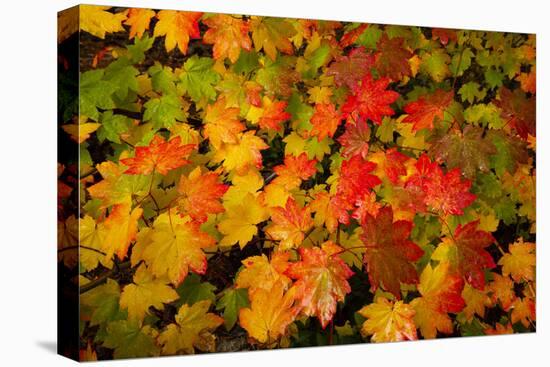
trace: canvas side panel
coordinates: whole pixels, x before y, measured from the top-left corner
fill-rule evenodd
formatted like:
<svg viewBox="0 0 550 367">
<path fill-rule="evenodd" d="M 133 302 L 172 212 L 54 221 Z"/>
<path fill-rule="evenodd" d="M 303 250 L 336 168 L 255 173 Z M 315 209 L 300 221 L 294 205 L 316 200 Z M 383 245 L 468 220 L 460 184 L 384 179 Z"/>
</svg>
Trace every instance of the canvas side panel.
<svg viewBox="0 0 550 367">
<path fill-rule="evenodd" d="M 79 212 L 79 146 L 78 139 L 79 131 L 78 118 L 79 52 L 79 7 L 74 7 L 58 13 L 58 62 L 57 66 L 58 90 L 58 190 L 58 295 L 58 353 L 74 360 L 79 360 L 79 290 L 78 284 L 79 254 L 79 229 L 78 224 Z"/>
</svg>

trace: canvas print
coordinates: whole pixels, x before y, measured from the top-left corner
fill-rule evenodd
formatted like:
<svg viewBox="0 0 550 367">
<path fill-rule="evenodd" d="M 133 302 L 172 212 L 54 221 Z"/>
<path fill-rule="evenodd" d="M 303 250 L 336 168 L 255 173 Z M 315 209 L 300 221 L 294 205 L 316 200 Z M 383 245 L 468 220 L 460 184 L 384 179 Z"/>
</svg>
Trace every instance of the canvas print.
<svg viewBox="0 0 550 367">
<path fill-rule="evenodd" d="M 228 352 L 535 332 L 536 328 L 536 39 L 534 34 L 421 27 L 106 6 L 80 5 L 58 14 L 58 130 L 59 134 L 58 195 L 59 353 L 83 361 L 218 352 Z"/>
</svg>

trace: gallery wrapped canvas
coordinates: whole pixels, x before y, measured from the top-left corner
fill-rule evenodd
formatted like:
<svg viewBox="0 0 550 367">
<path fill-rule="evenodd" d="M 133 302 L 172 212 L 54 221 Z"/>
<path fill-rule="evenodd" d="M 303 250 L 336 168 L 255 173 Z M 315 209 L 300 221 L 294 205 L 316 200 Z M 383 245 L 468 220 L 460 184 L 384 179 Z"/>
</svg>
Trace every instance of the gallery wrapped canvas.
<svg viewBox="0 0 550 367">
<path fill-rule="evenodd" d="M 218 352 L 228 352 L 532 332 L 536 331 L 536 216 L 535 193 L 536 169 L 536 35 L 467 30 L 103 6 L 81 5 L 58 14 L 58 203 L 59 353 L 81 361 Z"/>
</svg>

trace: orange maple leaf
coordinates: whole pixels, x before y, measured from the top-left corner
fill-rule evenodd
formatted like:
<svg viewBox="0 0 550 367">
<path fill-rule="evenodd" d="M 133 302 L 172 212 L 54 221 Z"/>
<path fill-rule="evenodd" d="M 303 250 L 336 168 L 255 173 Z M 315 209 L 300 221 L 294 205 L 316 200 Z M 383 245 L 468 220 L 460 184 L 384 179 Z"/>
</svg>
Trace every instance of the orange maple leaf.
<svg viewBox="0 0 550 367">
<path fill-rule="evenodd" d="M 310 133 L 313 136 L 317 136 L 318 141 L 322 140 L 327 136 L 332 137 L 336 131 L 341 121 L 341 113 L 335 109 L 334 104 L 330 103 L 320 103 L 315 105 L 314 113 L 310 121 L 311 121 L 313 127 Z"/>
<path fill-rule="evenodd" d="M 195 148 L 195 144 L 181 145 L 181 137 L 178 136 L 168 141 L 163 141 L 165 140 L 156 134 L 148 147 L 135 147 L 135 157 L 122 159 L 119 161 L 129 167 L 124 173 L 127 174 L 140 174 L 147 175 L 153 172 L 157 172 L 165 176 L 169 171 L 189 163 L 190 162 L 186 159 Z"/>
<path fill-rule="evenodd" d="M 115 205 L 109 215 L 103 223 L 105 230 L 105 237 L 101 247 L 106 253 L 105 257 L 109 259 L 116 253 L 117 257 L 122 260 L 126 255 L 131 242 L 135 239 L 137 233 L 138 221 L 144 211 L 140 207 L 131 210 L 131 206 L 128 202 Z"/>
<path fill-rule="evenodd" d="M 210 171 L 202 175 L 200 167 L 198 167 L 190 173 L 188 177 L 182 175 L 179 182 L 177 190 L 181 197 L 177 199 L 177 203 L 180 215 L 188 215 L 199 223 L 203 223 L 207 220 L 208 214 L 218 214 L 224 212 L 224 208 L 219 199 L 228 191 L 229 186 L 219 182 L 219 174 Z"/>
<path fill-rule="evenodd" d="M 447 92 L 441 89 L 437 89 L 433 94 L 426 96 L 421 96 L 418 100 L 411 102 L 404 106 L 404 110 L 408 115 L 402 122 L 413 123 L 412 132 L 425 128 L 432 130 L 436 119 L 443 120 L 444 116 L 444 112 L 449 106 L 453 100 L 454 92 L 450 91 Z"/>
<path fill-rule="evenodd" d="M 183 54 L 187 54 L 188 45 L 190 38 L 199 38 L 200 34 L 198 21 L 202 16 L 203 12 L 191 12 L 167 10 L 161 10 L 157 15 L 158 21 L 156 25 L 155 24 L 154 36 L 166 36 L 165 41 L 165 47 L 168 52 L 172 51 L 177 45 L 179 49 Z"/>
<path fill-rule="evenodd" d="M 203 21 L 209 28 L 203 36 L 203 41 L 208 44 L 214 44 L 213 51 L 213 56 L 215 60 L 222 58 L 228 57 L 233 64 L 238 60 L 242 48 L 248 51 L 252 49 L 252 42 L 248 34 L 249 26 L 248 22 L 238 19 L 233 16 L 224 14 L 219 14 L 208 18 Z"/>
<path fill-rule="evenodd" d="M 287 106 L 287 102 L 274 100 L 273 101 L 266 97 L 264 97 L 262 101 L 262 105 L 263 111 L 262 115 L 259 120 L 259 126 L 264 129 L 271 129 L 277 131 L 281 131 L 282 129 L 281 123 L 291 118 L 290 113 L 284 111 Z"/>
<path fill-rule="evenodd" d="M 131 39 L 135 37 L 140 38 L 142 37 L 145 31 L 149 29 L 150 23 L 151 18 L 155 16 L 155 12 L 151 9 L 137 8 L 133 8 L 129 10 L 127 20 L 123 23 L 130 26 L 129 39 Z"/>
<path fill-rule="evenodd" d="M 207 105 L 204 120 L 204 137 L 209 139 L 214 148 L 219 149 L 222 143 L 229 143 L 234 144 L 238 142 L 238 133 L 239 133 L 245 130 L 245 126 L 240 122 L 239 117 L 240 109 L 237 107 L 227 107 L 225 96 L 220 96 L 213 105 Z"/>
<path fill-rule="evenodd" d="M 287 201 L 285 208 L 278 207 L 272 208 L 271 224 L 266 227 L 265 232 L 267 235 L 276 240 L 280 240 L 279 246 L 282 251 L 290 248 L 296 247 L 301 244 L 305 237 L 304 233 L 308 231 L 313 225 L 313 221 L 311 217 L 311 212 L 309 207 L 300 208 L 294 199 L 291 196 Z"/>
<path fill-rule="evenodd" d="M 337 302 L 343 302 L 346 294 L 351 293 L 351 288 L 347 280 L 354 274 L 353 272 L 338 255 L 344 249 L 330 241 L 321 244 L 321 248 L 316 247 L 308 249 L 304 248 L 298 248 L 301 261 L 291 264 L 286 274 L 297 281 L 295 285 L 301 289 L 299 296 L 303 308 L 301 311 L 304 315 L 309 316 L 315 315 L 319 320 L 324 329 L 332 319 L 336 311 Z"/>
<path fill-rule="evenodd" d="M 277 251 L 272 253 L 270 259 L 265 255 L 249 257 L 242 261 L 244 267 L 238 274 L 235 280 L 235 286 L 238 288 L 248 288 L 250 293 L 259 288 L 269 290 L 273 287 L 275 283 L 280 282 L 286 287 L 290 285 L 291 281 L 285 274 L 290 264 L 289 261 L 290 253 L 285 251 Z"/>
<path fill-rule="evenodd" d="M 298 156 L 288 155 L 285 156 L 283 165 L 278 165 L 273 168 L 274 172 L 278 175 L 273 181 L 274 184 L 278 184 L 284 186 L 287 190 L 291 190 L 299 186 L 302 180 L 306 180 L 313 176 L 316 172 L 316 165 L 317 161 L 315 159 L 309 160 L 307 153 L 303 153 Z"/>
</svg>

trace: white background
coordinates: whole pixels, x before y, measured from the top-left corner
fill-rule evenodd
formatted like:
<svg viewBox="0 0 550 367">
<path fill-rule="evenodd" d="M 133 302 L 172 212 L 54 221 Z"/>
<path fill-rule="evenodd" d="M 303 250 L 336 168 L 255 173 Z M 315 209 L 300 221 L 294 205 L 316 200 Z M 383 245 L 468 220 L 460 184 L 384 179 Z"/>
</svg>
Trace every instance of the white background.
<svg viewBox="0 0 550 367">
<path fill-rule="evenodd" d="M 76 4 L 75 1 L 49 0 L 3 0 L 0 7 L 0 217 L 0 366 L 64 366 L 74 363 L 55 354 L 56 326 L 56 24 L 56 11 Z M 455 0 L 451 1 L 333 0 L 328 1 L 288 0 L 172 0 L 168 1 L 138 0 L 119 1 L 110 0 L 111 5 L 120 5 L 300 17 L 341 20 L 537 33 L 538 198 L 537 285 L 537 334 L 472 338 L 375 345 L 362 345 L 267 352 L 239 353 L 112 362 L 108 365 L 157 366 L 282 366 L 352 366 L 399 365 L 406 366 L 528 366 L 549 365 L 549 298 L 548 287 L 550 264 L 548 245 L 548 193 L 543 190 L 549 186 L 548 141 L 549 71 L 549 12 L 544 7 L 545 1 L 511 1 Z"/>
</svg>

